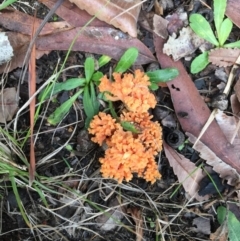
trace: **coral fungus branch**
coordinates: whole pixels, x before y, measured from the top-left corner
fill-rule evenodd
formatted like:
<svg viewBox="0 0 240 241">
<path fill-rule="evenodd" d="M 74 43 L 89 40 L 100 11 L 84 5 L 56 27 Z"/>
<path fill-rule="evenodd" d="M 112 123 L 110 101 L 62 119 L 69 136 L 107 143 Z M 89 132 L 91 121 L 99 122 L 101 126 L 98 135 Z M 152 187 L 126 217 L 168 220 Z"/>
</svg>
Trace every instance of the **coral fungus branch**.
<svg viewBox="0 0 240 241">
<path fill-rule="evenodd" d="M 151 121 L 152 117 L 148 112 L 149 108 L 154 108 L 156 104 L 156 100 L 153 94 L 149 91 L 148 87 L 150 84 L 148 76 L 139 70 L 136 70 L 134 74 L 127 74 L 113 73 L 114 81 L 110 81 L 105 75 L 101 80 L 99 87 L 100 92 L 107 92 L 106 96 L 108 100 L 112 101 L 121 100 L 127 109 L 118 117 L 115 119 L 108 114 L 101 112 L 91 121 L 89 131 L 93 136 L 92 141 L 102 145 L 104 141 L 108 147 L 103 158 L 100 158 L 102 177 L 109 178 L 113 178 L 120 182 L 124 180 L 129 181 L 132 179 L 134 173 L 152 183 L 161 177 L 154 157 L 162 150 L 162 129 L 158 122 Z"/>
</svg>

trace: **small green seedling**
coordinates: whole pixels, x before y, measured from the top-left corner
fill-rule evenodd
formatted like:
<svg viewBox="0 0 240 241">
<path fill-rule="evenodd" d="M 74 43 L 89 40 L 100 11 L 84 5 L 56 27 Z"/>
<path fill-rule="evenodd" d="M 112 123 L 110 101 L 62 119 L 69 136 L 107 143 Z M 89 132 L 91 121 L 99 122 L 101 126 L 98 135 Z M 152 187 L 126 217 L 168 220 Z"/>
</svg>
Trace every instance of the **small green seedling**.
<svg viewBox="0 0 240 241">
<path fill-rule="evenodd" d="M 202 38 L 206 40 L 211 43 L 218 48 L 220 47 L 233 48 L 235 47 L 240 48 L 240 41 L 235 42 L 226 44 L 225 43 L 228 38 L 233 26 L 233 24 L 230 19 L 226 18 L 224 20 L 224 15 L 226 10 L 227 0 L 214 0 L 214 25 L 215 23 L 216 37 L 208 22 L 202 15 L 198 14 L 192 14 L 190 17 L 190 25 L 194 32 Z M 205 68 L 209 64 L 208 55 L 209 51 L 205 51 L 194 59 L 191 64 L 191 73 L 195 74 L 199 72 Z"/>
<path fill-rule="evenodd" d="M 6 1 L 2 1 L 4 2 L 0 4 L 0 10 L 2 10 L 9 6 L 10 5 L 16 2 L 18 0 L 4 0 Z"/>
<path fill-rule="evenodd" d="M 103 73 L 99 71 L 95 71 L 96 68 L 95 63 L 93 58 L 88 57 L 84 64 L 84 70 L 85 78 L 71 78 L 64 82 L 60 83 L 54 83 L 50 86 L 42 91 L 39 96 L 39 100 L 41 101 L 45 100 L 51 96 L 56 94 L 61 91 L 72 90 L 76 88 L 79 89 L 74 95 L 55 110 L 48 118 L 48 122 L 53 125 L 57 125 L 67 114 L 74 103 L 79 96 L 82 95 L 83 101 L 83 105 L 84 111 L 87 117 L 85 123 L 85 127 L 87 128 L 94 115 L 96 115 L 99 111 L 100 104 L 98 100 L 101 95 L 97 95 L 96 90 L 96 86 L 98 86 L 102 77 L 103 77 Z M 158 87 L 158 83 L 163 82 L 170 81 L 178 75 L 178 70 L 173 68 L 168 68 L 166 69 L 158 70 L 146 73 L 150 79 L 151 85 L 149 88 L 152 90 L 156 90 Z M 113 71 L 115 72 L 124 73 L 133 65 L 136 60 L 138 56 L 138 50 L 132 47 L 127 50 L 122 56 Z M 102 56 L 98 61 L 98 69 L 107 64 L 111 59 L 110 57 L 106 56 Z M 125 128 L 132 128 L 126 123 L 124 123 Z"/>
<path fill-rule="evenodd" d="M 240 223 L 239 221 L 233 213 L 225 208 L 226 207 L 220 206 L 217 210 L 217 214 L 218 222 L 222 225 L 223 225 L 225 221 L 228 229 L 228 237 L 229 241 L 239 241 L 240 233 Z"/>
</svg>

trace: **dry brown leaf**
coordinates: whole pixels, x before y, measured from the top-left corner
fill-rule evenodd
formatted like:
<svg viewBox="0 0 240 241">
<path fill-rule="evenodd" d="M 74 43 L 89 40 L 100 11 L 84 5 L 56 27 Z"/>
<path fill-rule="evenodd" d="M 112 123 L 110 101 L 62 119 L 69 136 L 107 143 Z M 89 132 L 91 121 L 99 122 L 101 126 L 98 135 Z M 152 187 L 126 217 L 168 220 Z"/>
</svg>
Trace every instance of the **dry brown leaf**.
<svg viewBox="0 0 240 241">
<path fill-rule="evenodd" d="M 235 185 L 240 182 L 240 176 L 234 168 L 224 162 L 219 158 L 217 157 L 213 151 L 212 151 L 205 145 L 200 141 L 199 141 L 195 144 L 195 148 L 194 149 L 199 152 L 200 157 L 205 160 L 206 160 L 206 163 L 213 167 L 213 170 L 219 174 L 221 178 L 228 180 L 228 184 L 231 185 Z M 189 141 L 194 144 L 197 139 L 195 136 L 190 133 L 187 132 L 186 134 L 189 138 Z"/>
<path fill-rule="evenodd" d="M 127 210 L 131 215 L 135 223 L 136 227 L 136 241 L 142 241 L 143 239 L 143 223 L 142 212 L 139 208 L 135 207 L 132 207 Z"/>
<path fill-rule="evenodd" d="M 237 59 L 240 54 L 240 49 L 234 48 L 236 49 L 228 48 L 217 48 L 219 49 L 214 49 L 209 52 L 209 61 L 211 62 L 215 65 L 220 67 L 224 67 L 231 66 L 235 63 Z"/>
<path fill-rule="evenodd" d="M 109 231 L 115 228 L 121 220 L 123 218 L 123 214 L 120 203 L 119 202 L 117 198 L 115 198 L 111 200 L 109 205 L 111 209 L 111 210 L 106 213 L 108 214 L 104 213 L 102 214 L 96 218 L 96 223 L 98 227 L 102 230 L 107 231 Z"/>
<path fill-rule="evenodd" d="M 207 200 L 209 196 L 200 197 L 197 193 L 199 189 L 199 183 L 202 179 L 204 176 L 201 169 L 196 167 L 194 163 L 193 163 L 182 155 L 177 152 L 172 148 L 165 143 L 163 145 L 165 154 L 169 162 L 172 167 L 174 172 L 177 176 L 179 181 L 183 186 L 185 190 L 190 196 L 195 198 L 199 201 Z"/>
<path fill-rule="evenodd" d="M 198 217 L 193 219 L 193 225 L 197 227 L 195 228 L 190 229 L 194 231 L 194 232 L 201 233 L 208 235 L 212 232 L 211 231 L 210 218 L 204 217 Z"/>
<path fill-rule="evenodd" d="M 130 37 L 130 36 L 118 30 L 112 28 L 102 27 L 85 27 L 81 34 L 76 41 L 73 46 L 72 51 L 82 51 L 91 53 L 108 55 L 109 56 L 116 60 L 118 60 L 127 49 L 131 47 L 135 47 L 139 50 L 139 54 L 135 64 L 140 65 L 156 61 L 155 58 L 151 52 L 139 39 Z M 38 38 L 36 42 L 36 46 L 38 50 L 68 50 L 70 45 L 72 41 L 78 34 L 81 29 L 80 27 L 66 31 L 44 36 Z"/>
<path fill-rule="evenodd" d="M 236 137 L 235 134 L 237 126 L 236 118 L 233 116 L 229 116 L 227 115 L 223 112 L 219 110 L 215 116 L 215 118 L 222 131 L 226 137 L 229 142 L 234 145 L 235 149 L 238 150 L 236 149 L 240 150 L 240 137 L 237 133 Z M 233 137 L 235 136 L 235 138 Z"/>
<path fill-rule="evenodd" d="M 0 92 L 0 122 L 2 123 L 6 123 L 6 121 L 10 121 L 16 112 L 18 108 L 18 102 L 16 89 L 14 87 L 10 88 L 7 88 Z"/>
<path fill-rule="evenodd" d="M 163 52 L 164 53 L 168 55 L 172 55 L 173 59 L 176 61 L 184 57 L 188 56 L 196 51 L 201 45 L 205 43 L 205 42 L 206 41 L 199 37 L 192 31 L 190 27 L 188 27 L 182 29 L 178 38 L 176 38 L 176 34 L 171 35 L 168 40 L 164 45 Z"/>
<path fill-rule="evenodd" d="M 234 90 L 239 101 L 240 101 L 240 81 L 239 78 L 234 87 Z"/>
<path fill-rule="evenodd" d="M 174 62 L 170 57 L 162 53 L 163 45 L 165 41 L 158 36 L 154 35 L 154 43 L 157 54 L 158 59 L 161 66 L 163 68 L 173 67 L 179 69 L 179 75 L 172 81 L 167 82 L 170 92 L 175 111 L 182 128 L 185 132 L 189 132 L 198 137 L 203 127 L 209 118 L 211 113 L 208 107 L 199 94 L 192 80 L 188 74 L 186 70 L 181 61 Z M 201 138 L 201 141 L 213 151 L 221 160 L 225 162 L 236 170 L 240 173 L 240 161 L 239 150 L 237 151 L 235 150 L 233 145 L 230 144 L 218 125 L 216 121 L 213 121 L 204 134 Z"/>
<path fill-rule="evenodd" d="M 239 116 L 240 118 L 240 104 L 239 99 L 236 94 L 232 94 L 234 95 L 231 95 L 230 100 L 233 113 L 235 116 Z"/>
<path fill-rule="evenodd" d="M 228 240 L 228 231 L 227 224 L 225 221 L 215 232 L 210 234 L 210 240 L 215 241 L 224 241 Z"/>
<path fill-rule="evenodd" d="M 162 17 L 156 14 L 154 14 L 153 20 L 153 24 L 154 32 L 159 36 L 165 39 L 168 37 L 168 30 L 167 32 L 168 21 Z"/>
<path fill-rule="evenodd" d="M 227 6 L 225 14 L 229 17 L 232 22 L 240 28 L 240 7 L 239 0 L 228 0 L 227 2 Z"/>
<path fill-rule="evenodd" d="M 34 21 L 35 21 L 37 27 L 41 24 L 42 20 L 37 18 L 34 20 L 34 17 L 31 16 L 27 14 L 10 8 L 1 11 L 0 18 L 0 25 L 9 30 L 22 33 L 23 34 L 31 35 L 32 25 Z M 46 23 L 39 35 L 44 35 L 60 31 L 64 31 L 73 27 L 66 22 L 49 22 L 51 23 Z"/>
<path fill-rule="evenodd" d="M 7 35 L 13 49 L 13 52 L 14 54 L 9 65 L 8 63 L 1 65 L 0 66 L 0 73 L 7 73 L 18 67 L 22 67 L 23 62 L 26 54 L 27 48 L 28 50 L 30 40 L 30 36 L 24 35 L 20 33 L 12 32 L 8 32 Z M 42 50 L 37 50 L 36 56 L 37 54 L 37 59 L 44 55 L 49 53 L 49 51 L 44 51 L 46 50 L 40 51 Z"/>
<path fill-rule="evenodd" d="M 82 10 L 75 5 L 76 4 L 71 3 L 67 0 L 65 0 L 58 9 L 57 9 L 55 13 L 60 17 L 66 21 L 74 27 L 80 27 L 85 25 L 92 17 L 92 16 L 88 14 L 85 10 Z M 88 26 L 103 27 L 111 27 L 105 22 L 99 20 L 99 19 L 94 19 L 90 24 L 89 22 Z M 58 0 L 38 0 L 45 5 L 50 9 L 51 9 Z"/>
<path fill-rule="evenodd" d="M 120 29 L 124 32 L 127 32 L 130 36 L 135 37 L 137 36 L 137 26 L 136 28 L 139 13 L 141 8 L 141 0 L 113 0 L 109 1 L 105 0 L 93 0 L 89 1 L 83 0 L 70 0 L 70 2 L 75 3 L 80 9 L 85 10 L 91 15 L 97 14 L 97 18 Z"/>
</svg>

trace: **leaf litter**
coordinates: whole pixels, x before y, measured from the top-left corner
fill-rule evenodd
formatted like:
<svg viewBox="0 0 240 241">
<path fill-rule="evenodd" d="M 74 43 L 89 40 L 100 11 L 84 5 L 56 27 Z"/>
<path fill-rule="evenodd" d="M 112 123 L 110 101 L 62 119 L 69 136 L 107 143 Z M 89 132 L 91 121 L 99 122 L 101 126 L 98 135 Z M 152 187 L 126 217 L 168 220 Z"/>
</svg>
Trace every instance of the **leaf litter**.
<svg viewBox="0 0 240 241">
<path fill-rule="evenodd" d="M 198 136 L 202 127 L 210 114 L 208 107 L 201 98 L 182 64 L 179 62 L 174 63 L 169 57 L 165 56 L 161 53 L 163 45 L 161 40 L 154 34 L 154 40 L 158 58 L 162 67 L 177 67 L 180 71 L 180 75 L 174 80 L 167 83 L 173 102 L 174 108 L 182 129 L 186 132 L 191 132 L 190 139 Z M 98 20 L 92 22 L 92 27 L 87 27 L 82 37 L 73 49 L 79 51 L 87 51 L 92 53 L 107 54 L 116 59 L 130 46 L 135 46 L 139 48 L 140 52 L 140 56 L 138 64 L 145 64 L 155 61 L 154 55 L 149 50 L 142 42 L 123 33 Z M 238 161 L 236 153 L 230 153 L 228 149 L 233 152 L 234 149 L 228 145 L 229 139 L 234 139 L 233 144 L 238 146 L 238 133 L 234 133 L 234 129 L 238 118 L 231 116 L 227 116 L 222 112 L 216 118 L 217 122 L 212 123 L 208 130 L 199 143 L 203 146 L 210 147 L 211 155 L 220 156 L 218 160 L 214 158 L 212 166 L 216 169 L 220 160 L 229 164 L 227 169 L 225 165 L 219 172 L 220 176 L 228 180 L 229 183 L 233 185 L 238 182 L 238 173 L 234 167 Z M 72 25 L 65 29 L 63 25 L 46 24 L 47 28 L 44 31 L 50 35 L 44 34 L 37 39 L 37 47 L 39 55 L 50 52 L 53 50 L 67 50 L 73 37 L 79 30 L 84 23 L 80 21 L 75 20 L 79 14 L 83 14 L 85 20 L 89 20 L 90 16 L 75 6 L 66 1 L 57 11 L 60 16 Z M 199 181 L 204 176 L 200 167 L 196 171 L 200 177 L 190 177 L 185 180 L 184 177 L 189 176 L 192 171 L 195 173 L 196 166 L 190 160 L 164 144 L 165 148 L 165 154 L 171 164 L 179 182 L 182 182 L 186 192 L 190 193 L 190 197 L 194 197 L 199 187 Z M 132 207 L 130 211 L 135 222 L 139 240 L 145 239 L 141 232 L 143 223 L 147 221 L 142 220 L 142 214 L 145 220 L 145 213 L 140 211 L 142 209 Z M 26 36 L 20 56 L 17 57 L 16 50 L 22 46 L 20 44 L 15 47 L 16 63 L 12 66 L 21 67 L 21 60 L 24 56 L 25 47 L 29 44 L 30 39 Z M 208 232 L 204 235 L 209 235 L 210 225 L 204 231 L 200 219 L 195 218 L 192 225 L 196 225 L 199 233 Z M 181 28 L 183 23 L 179 17 L 173 14 L 172 19 L 174 32 Z M 177 59 L 189 55 L 189 42 L 183 52 L 180 51 L 175 57 Z M 129 29 L 123 29 L 124 32 L 129 31 L 134 37 L 137 29 L 131 29 L 136 23 L 137 15 L 135 15 L 132 22 L 133 24 Z M 170 52 L 174 55 L 178 43 L 174 41 L 173 48 Z M 198 201 L 208 200 L 209 196 L 204 198 L 196 196 Z M 55 0 L 49 1 L 42 1 L 46 4 L 52 4 L 57 2 Z M 20 28 L 20 34 L 29 31 L 25 26 L 25 30 Z M 121 186 L 123 195 L 126 195 L 124 186 Z M 108 219 L 105 223 L 109 227 L 112 225 Z M 201 150 L 201 145 L 200 156 L 209 150 Z M 122 212 L 122 210 L 116 210 L 111 214 L 115 217 L 115 212 Z M 116 1 L 111 4 L 112 8 L 120 1 Z M 102 50 L 97 48 L 96 44 L 101 44 Z M 184 39 L 188 40 L 192 38 L 191 34 Z M 90 44 L 86 45 L 80 45 L 83 41 Z M 14 17 L 12 31 L 17 31 L 14 27 Z M 192 192 L 191 184 L 196 188 Z M 219 128 L 219 124 L 223 126 L 223 130 Z M 236 96 L 235 98 L 235 105 L 237 108 Z M 226 58 L 219 57 L 227 62 Z M 65 14 L 68 10 L 71 14 Z M 113 230 L 117 228 L 114 224 Z M 123 5 L 119 4 L 123 10 Z M 222 163 L 218 167 L 221 169 Z M 69 39 L 65 36 L 70 35 Z M 190 50 L 191 54 L 195 51 Z M 15 32 L 11 33 L 17 36 Z M 220 61 L 217 55 L 217 61 Z M 107 39 L 110 41 L 103 42 Z M 229 1 L 231 5 L 233 1 Z M 128 16 L 125 18 L 133 18 Z M 139 201 L 139 197 L 135 200 Z M 225 169 L 225 174 L 222 170 Z M 211 239 L 215 238 L 212 235 Z"/>
</svg>

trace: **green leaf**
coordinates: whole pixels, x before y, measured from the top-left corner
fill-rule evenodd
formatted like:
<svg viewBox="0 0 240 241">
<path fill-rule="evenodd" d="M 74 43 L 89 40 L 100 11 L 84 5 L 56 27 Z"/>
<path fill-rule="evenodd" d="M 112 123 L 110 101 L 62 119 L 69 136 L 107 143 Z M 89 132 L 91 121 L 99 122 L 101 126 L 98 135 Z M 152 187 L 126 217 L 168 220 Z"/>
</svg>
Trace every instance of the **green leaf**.
<svg viewBox="0 0 240 241">
<path fill-rule="evenodd" d="M 227 39 L 228 38 L 233 26 L 233 24 L 230 19 L 226 18 L 222 23 L 220 27 L 219 33 L 218 37 L 220 46 L 224 46 L 223 45 Z"/>
<path fill-rule="evenodd" d="M 222 224 L 226 218 L 226 212 L 227 214 L 226 209 L 226 208 L 222 206 L 221 206 L 219 207 L 218 207 L 217 211 L 217 215 L 218 221 L 221 225 Z"/>
<path fill-rule="evenodd" d="M 83 107 L 85 112 L 88 118 L 89 116 L 90 118 L 94 116 L 95 112 L 91 96 L 89 90 L 89 86 L 85 86 L 83 93 Z"/>
<path fill-rule="evenodd" d="M 198 14 L 192 14 L 190 17 L 190 25 L 194 32 L 201 37 L 216 46 L 219 46 L 219 44 L 211 28 L 209 23 L 208 22 L 202 15 Z"/>
<path fill-rule="evenodd" d="M 177 76 L 178 76 L 179 72 L 176 68 L 168 68 L 164 69 L 158 70 L 147 72 L 146 75 L 150 78 L 150 82 L 155 83 L 165 82 L 169 81 L 173 79 Z"/>
<path fill-rule="evenodd" d="M 224 47 L 229 48 L 236 48 L 234 47 L 239 48 L 240 48 L 240 40 L 238 41 L 226 44 L 224 44 Z"/>
<path fill-rule="evenodd" d="M 209 64 L 208 57 L 208 51 L 204 52 L 198 56 L 192 61 L 191 66 L 191 73 L 194 74 L 195 74 L 201 71 Z"/>
<path fill-rule="evenodd" d="M 78 97 L 83 91 L 83 89 L 81 89 L 69 99 L 66 101 L 60 106 L 48 117 L 47 121 L 52 125 L 57 125 L 66 115 L 69 111 L 75 101 Z"/>
<path fill-rule="evenodd" d="M 1 4 L 0 5 L 0 10 L 1 10 L 7 7 L 11 4 L 17 1 L 18 0 L 7 0 L 9 1 L 5 1 Z"/>
<path fill-rule="evenodd" d="M 136 60 L 138 56 L 138 51 L 137 49 L 132 47 L 133 48 L 130 48 L 123 54 L 114 70 L 114 72 L 117 72 L 122 73 L 129 69 L 132 66 Z"/>
<path fill-rule="evenodd" d="M 230 241 L 239 241 L 240 233 L 240 223 L 238 219 L 236 217 L 232 212 L 228 210 L 224 207 L 223 208 L 222 206 L 217 209 L 217 214 L 219 223 L 222 224 L 225 219 L 225 218 L 227 214 L 226 222 L 227 220 L 228 233 L 228 237 Z"/>
<path fill-rule="evenodd" d="M 85 61 L 84 65 L 85 77 L 87 81 L 88 84 L 91 79 L 95 69 L 94 59 L 92 57 L 88 57 Z"/>
<path fill-rule="evenodd" d="M 112 58 L 106 55 L 104 55 L 100 57 L 98 61 L 99 67 L 100 68 L 110 62 L 111 59 Z"/>
<path fill-rule="evenodd" d="M 142 132 L 132 123 L 127 121 L 121 121 L 120 123 L 124 130 L 128 131 L 132 131 L 130 132 L 137 134 Z"/>
<path fill-rule="evenodd" d="M 97 82 L 98 85 L 100 83 L 100 79 L 104 76 L 102 72 L 98 71 L 94 73 L 92 77 L 92 80 L 96 82 Z"/>
<path fill-rule="evenodd" d="M 155 91 L 159 88 L 158 84 L 151 82 L 151 85 L 149 87 L 150 90 Z"/>
<path fill-rule="evenodd" d="M 69 79 L 64 82 L 57 83 L 53 83 L 52 86 L 48 87 L 47 87 L 43 90 L 41 92 L 38 98 L 38 99 L 43 101 L 44 100 L 49 98 L 49 97 L 54 95 L 60 92 L 65 90 L 66 91 L 74 89 L 78 87 L 83 87 L 86 83 L 86 79 L 82 78 L 73 78 Z"/>
<path fill-rule="evenodd" d="M 95 91 L 94 85 L 91 81 L 90 83 L 90 94 L 89 91 L 89 87 L 84 87 L 87 89 L 84 89 L 83 103 L 85 114 L 86 112 L 87 117 L 85 121 L 85 126 L 86 130 L 88 128 L 91 121 L 94 116 L 94 115 L 98 114 L 100 105 L 97 99 Z"/>
<path fill-rule="evenodd" d="M 23 205 L 18 191 L 16 181 L 15 183 L 14 171 L 10 171 L 9 169 L 9 179 L 10 179 L 13 191 L 14 194 L 19 208 L 21 214 L 23 219 L 24 219 L 25 223 L 30 227 L 31 227 L 31 225 L 23 207 Z"/>
<path fill-rule="evenodd" d="M 218 38 L 220 38 L 220 31 L 221 25 L 223 21 L 225 12 L 226 10 L 227 0 L 216 0 L 212 1 L 214 2 L 214 21 L 217 33 Z"/>
<path fill-rule="evenodd" d="M 94 111 L 94 115 L 92 117 L 97 114 L 98 114 L 99 110 L 100 103 L 99 102 L 96 96 L 95 87 L 94 89 L 94 85 L 91 81 L 90 86 L 90 91 L 91 99 Z"/>
</svg>

